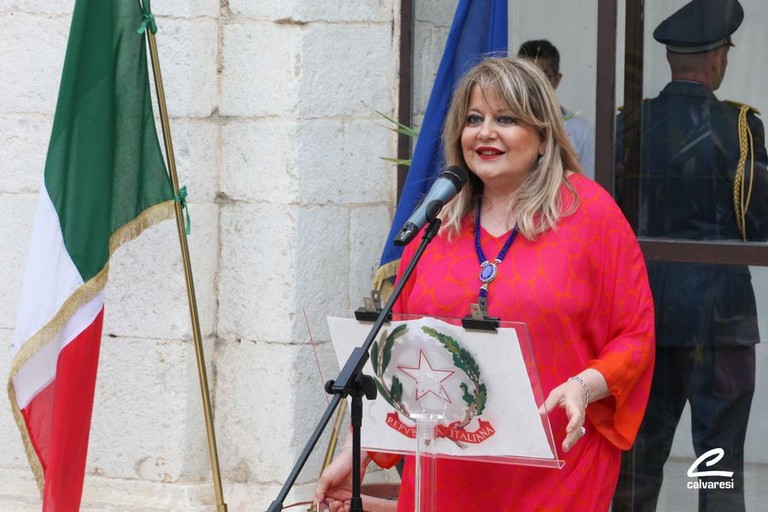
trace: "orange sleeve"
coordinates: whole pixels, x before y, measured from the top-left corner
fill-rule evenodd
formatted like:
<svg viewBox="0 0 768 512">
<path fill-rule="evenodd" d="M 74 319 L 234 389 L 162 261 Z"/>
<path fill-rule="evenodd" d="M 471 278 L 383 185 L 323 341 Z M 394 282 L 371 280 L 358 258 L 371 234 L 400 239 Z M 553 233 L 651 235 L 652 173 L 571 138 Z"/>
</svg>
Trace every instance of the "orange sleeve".
<svg viewBox="0 0 768 512">
<path fill-rule="evenodd" d="M 620 449 L 627 450 L 632 446 L 644 415 L 651 384 L 655 351 L 654 310 L 644 259 L 634 234 L 623 225 L 611 232 L 605 257 L 614 260 L 609 263 L 616 270 L 604 276 L 603 310 L 610 326 L 607 335 L 608 341 L 601 349 L 598 357 L 588 363 L 588 367 L 599 371 L 606 380 L 611 396 L 588 406 L 589 418 L 602 434 Z"/>
<path fill-rule="evenodd" d="M 397 454 L 388 453 L 380 452 L 366 452 L 376 464 L 381 467 L 385 469 L 389 469 L 399 462 L 403 455 Z"/>
</svg>

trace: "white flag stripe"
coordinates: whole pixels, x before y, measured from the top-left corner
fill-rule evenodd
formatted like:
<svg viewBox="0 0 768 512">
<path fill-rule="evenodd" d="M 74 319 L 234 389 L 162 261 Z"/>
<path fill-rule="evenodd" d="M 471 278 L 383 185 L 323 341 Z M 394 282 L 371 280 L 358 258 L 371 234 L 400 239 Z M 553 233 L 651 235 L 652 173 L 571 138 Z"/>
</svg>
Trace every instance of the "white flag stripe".
<svg viewBox="0 0 768 512">
<path fill-rule="evenodd" d="M 70 297 L 75 290 L 82 285 L 83 281 L 64 245 L 59 218 L 44 186 L 39 194 L 20 303 L 13 343 L 14 353 L 29 339 L 51 320 L 58 311 L 66 299 Z"/>
<path fill-rule="evenodd" d="M 39 194 L 16 327 L 12 348 L 14 355 L 22 345 L 53 319 L 63 304 L 84 283 L 64 244 L 59 217 L 44 186 Z M 20 368 L 13 379 L 14 389 L 19 407 L 23 408 L 55 378 L 58 356 L 61 350 L 93 322 L 103 305 L 103 293 L 99 292 L 89 303 L 78 309 L 51 341 L 43 347 Z"/>
</svg>

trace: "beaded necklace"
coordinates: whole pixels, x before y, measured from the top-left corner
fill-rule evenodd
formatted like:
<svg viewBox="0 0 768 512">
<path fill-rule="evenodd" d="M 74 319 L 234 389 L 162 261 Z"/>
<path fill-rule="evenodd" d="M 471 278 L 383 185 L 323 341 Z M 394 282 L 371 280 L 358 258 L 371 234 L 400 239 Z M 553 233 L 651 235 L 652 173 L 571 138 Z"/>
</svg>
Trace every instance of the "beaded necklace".
<svg viewBox="0 0 768 512">
<path fill-rule="evenodd" d="M 487 305 L 488 285 L 496 278 L 498 271 L 498 266 L 502 261 L 510 248 L 516 237 L 518 232 L 517 223 L 513 228 L 498 255 L 493 261 L 489 261 L 486 257 L 482 249 L 480 241 L 481 217 L 481 199 L 479 199 L 477 205 L 477 209 L 475 221 L 475 226 L 474 239 L 475 249 L 480 265 L 480 270 L 479 277 L 482 284 L 479 291 L 479 303 L 483 306 Z"/>
</svg>

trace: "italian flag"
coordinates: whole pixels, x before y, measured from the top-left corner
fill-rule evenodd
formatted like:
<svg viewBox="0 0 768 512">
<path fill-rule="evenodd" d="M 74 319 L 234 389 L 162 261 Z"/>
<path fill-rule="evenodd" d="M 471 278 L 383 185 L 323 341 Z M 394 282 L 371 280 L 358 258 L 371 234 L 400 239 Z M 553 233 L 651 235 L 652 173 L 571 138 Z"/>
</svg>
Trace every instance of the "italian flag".
<svg viewBox="0 0 768 512">
<path fill-rule="evenodd" d="M 122 244 L 138 236 L 147 226 L 174 216 L 173 191 L 165 166 L 153 119 L 144 31 L 137 31 L 146 19 L 137 0 L 76 0 L 42 186 L 39 195 L 13 346 L 15 353 L 9 376 L 8 393 L 30 464 L 42 493 L 43 511 L 78 511 L 81 498 L 104 313 L 103 290 L 107 281 L 110 254 Z"/>
</svg>

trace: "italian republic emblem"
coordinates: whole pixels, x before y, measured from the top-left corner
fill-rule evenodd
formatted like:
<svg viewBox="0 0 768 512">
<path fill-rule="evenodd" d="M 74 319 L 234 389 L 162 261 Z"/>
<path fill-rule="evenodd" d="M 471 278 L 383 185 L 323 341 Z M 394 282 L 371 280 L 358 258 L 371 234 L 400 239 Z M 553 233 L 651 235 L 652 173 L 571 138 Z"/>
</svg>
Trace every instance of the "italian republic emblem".
<svg viewBox="0 0 768 512">
<path fill-rule="evenodd" d="M 416 427 L 413 418 L 425 412 L 441 413 L 449 422 L 437 426 L 437 437 L 449 439 L 462 449 L 468 444 L 480 444 L 496 432 L 490 422 L 481 420 L 488 398 L 488 390 L 482 379 L 481 370 L 471 353 L 462 346 L 457 339 L 429 326 L 421 326 L 420 330 L 426 337 L 431 339 L 434 349 L 425 350 L 423 346 L 416 349 L 403 340 L 408 328 L 408 324 L 400 324 L 389 332 L 385 330 L 371 346 L 371 363 L 378 392 L 394 410 L 386 415 L 386 425 L 402 435 L 412 439 L 416 437 Z M 453 365 L 446 364 L 447 357 L 435 357 L 437 350 L 447 351 Z M 393 354 L 397 354 L 398 365 L 392 364 Z"/>
</svg>

